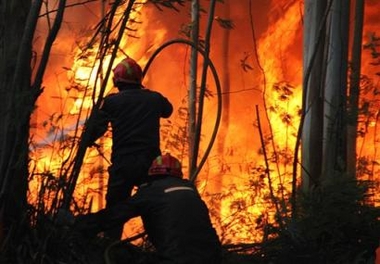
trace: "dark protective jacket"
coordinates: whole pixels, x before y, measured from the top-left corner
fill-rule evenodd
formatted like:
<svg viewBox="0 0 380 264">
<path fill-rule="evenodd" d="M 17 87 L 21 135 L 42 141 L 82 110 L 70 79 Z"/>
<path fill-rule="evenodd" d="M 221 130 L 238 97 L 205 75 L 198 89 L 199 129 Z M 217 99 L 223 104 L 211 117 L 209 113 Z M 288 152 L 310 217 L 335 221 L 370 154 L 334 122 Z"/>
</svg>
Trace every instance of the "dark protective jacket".
<svg viewBox="0 0 380 264">
<path fill-rule="evenodd" d="M 160 178 L 141 185 L 135 195 L 124 201 L 106 211 L 98 212 L 102 215 L 103 229 L 109 228 L 116 224 L 124 223 L 130 219 L 137 216 L 141 216 L 145 230 L 150 240 L 155 247 L 160 259 L 158 263 L 163 264 L 217 264 L 221 263 L 221 245 L 218 237 L 209 217 L 209 211 L 193 184 L 189 181 L 169 176 L 160 177 Z"/>
<path fill-rule="evenodd" d="M 150 151 L 159 154 L 160 144 L 160 137 L 159 132 L 160 122 L 160 118 L 167 118 L 172 114 L 173 108 L 171 103 L 160 93 L 137 86 L 123 90 L 118 93 L 110 95 L 104 98 L 103 104 L 96 116 L 94 121 L 95 125 L 90 141 L 93 142 L 105 133 L 110 122 L 112 129 L 112 149 L 111 160 L 113 164 L 120 157 L 143 152 Z"/>
<path fill-rule="evenodd" d="M 113 94 L 104 98 L 103 104 L 100 109 L 92 115 L 89 122 L 92 122 L 93 126 L 91 130 L 87 130 L 90 142 L 92 143 L 106 132 L 110 123 L 112 127 L 112 142 L 111 165 L 108 169 L 109 174 L 107 186 L 106 201 L 106 208 L 111 207 L 119 202 L 124 200 L 130 196 L 134 186 L 139 184 L 145 180 L 149 168 L 154 158 L 161 154 L 160 147 L 160 118 L 167 118 L 173 113 L 173 107 L 166 97 L 157 92 L 143 88 L 138 84 L 129 84 L 119 88 L 119 93 Z M 123 225 L 116 226 L 111 230 L 107 230 L 107 236 L 114 239 L 120 238 L 123 230 Z"/>
</svg>

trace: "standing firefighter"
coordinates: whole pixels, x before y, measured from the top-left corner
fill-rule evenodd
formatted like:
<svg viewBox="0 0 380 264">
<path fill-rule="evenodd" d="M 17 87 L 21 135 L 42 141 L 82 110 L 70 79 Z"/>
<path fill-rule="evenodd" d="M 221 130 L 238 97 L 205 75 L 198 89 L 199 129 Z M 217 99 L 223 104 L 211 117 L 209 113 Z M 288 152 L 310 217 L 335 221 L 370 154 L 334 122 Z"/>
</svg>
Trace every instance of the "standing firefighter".
<svg viewBox="0 0 380 264">
<path fill-rule="evenodd" d="M 76 228 L 81 231 L 94 234 L 111 227 L 125 222 L 134 217 L 141 216 L 145 230 L 156 251 L 154 263 L 163 264 L 221 264 L 221 244 L 210 220 L 208 209 L 194 186 L 190 181 L 183 179 L 180 162 L 169 154 L 156 157 L 149 170 L 149 178 L 139 186 L 137 192 L 130 198 L 110 208 L 101 210 L 99 212 L 80 216 L 76 221 Z"/>
<path fill-rule="evenodd" d="M 109 176 L 106 197 L 106 208 L 110 207 L 127 198 L 131 195 L 133 187 L 142 183 L 145 179 L 149 168 L 154 158 L 161 154 L 160 149 L 160 118 L 167 118 L 172 114 L 173 110 L 172 104 L 160 93 L 146 89 L 141 85 L 142 77 L 142 69 L 134 60 L 128 57 L 121 61 L 113 70 L 113 78 L 114 86 L 118 88 L 119 92 L 105 97 L 102 107 L 91 120 L 94 126 L 91 133 L 91 137 L 90 141 L 94 142 L 106 132 L 110 122 L 112 129 L 112 148 L 111 161 L 112 165 L 108 168 Z M 113 230 L 107 230 L 106 235 L 112 239 L 120 239 L 122 234 L 123 226 L 121 223 L 119 226 L 115 226 Z"/>
</svg>

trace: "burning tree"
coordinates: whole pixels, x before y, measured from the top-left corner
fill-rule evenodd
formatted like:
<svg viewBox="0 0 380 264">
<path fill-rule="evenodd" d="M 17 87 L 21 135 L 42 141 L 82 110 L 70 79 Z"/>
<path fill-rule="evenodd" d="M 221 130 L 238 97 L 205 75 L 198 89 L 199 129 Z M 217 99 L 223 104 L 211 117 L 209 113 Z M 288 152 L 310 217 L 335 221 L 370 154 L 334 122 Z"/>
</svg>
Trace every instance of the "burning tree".
<svg viewBox="0 0 380 264">
<path fill-rule="evenodd" d="M 12 0 L 0 5 L 2 38 L 1 80 L 0 129 L 1 154 L 0 165 L 0 220 L 1 228 L 0 238 L 3 251 L 15 256 L 19 253 L 34 255 L 34 259 L 42 260 L 50 245 L 57 245 L 59 238 L 71 245 L 67 237 L 57 232 L 54 223 L 56 212 L 62 207 L 78 212 L 86 212 L 102 204 L 102 175 L 105 170 L 109 142 L 101 142 L 97 148 L 88 149 L 87 134 L 81 130 L 85 121 L 91 129 L 91 116 L 95 114 L 100 105 L 102 97 L 112 89 L 107 84 L 114 60 L 121 54 L 127 54 L 142 42 L 135 34 L 143 26 L 138 16 L 153 9 L 141 9 L 143 5 L 150 5 L 160 12 L 170 9 L 177 11 L 171 16 L 183 18 L 184 9 L 191 6 L 192 22 L 180 28 L 186 39 L 175 39 L 158 46 L 135 49 L 141 61 L 147 65 L 145 71 L 150 67 L 154 68 L 153 59 L 160 60 L 159 52 L 178 44 L 186 45 L 185 55 L 191 47 L 191 57 L 186 57 L 186 64 L 191 61 L 191 67 L 182 75 L 191 75 L 185 87 L 186 93 L 178 104 L 178 118 L 163 126 L 165 148 L 178 153 L 180 157 L 189 160 L 189 177 L 196 182 L 208 199 L 225 245 L 238 241 L 238 245 L 229 247 L 230 251 L 261 253 L 266 256 L 280 252 L 279 245 L 290 244 L 295 247 L 284 254 L 296 249 L 315 250 L 314 245 L 306 249 L 300 246 L 310 234 L 308 228 L 319 229 L 318 223 L 327 220 L 320 215 L 314 223 L 310 215 L 331 210 L 328 198 L 321 204 L 306 199 L 302 201 L 311 210 L 300 210 L 298 189 L 300 180 L 298 173 L 302 170 L 302 186 L 308 191 L 321 184 L 322 180 L 332 178 L 337 169 L 343 173 L 349 164 L 357 163 L 348 160 L 355 158 L 352 140 L 350 151 L 346 151 L 346 136 L 341 131 L 346 129 L 346 95 L 350 94 L 351 126 L 351 140 L 356 139 L 357 124 L 355 114 L 362 113 L 371 103 L 359 100 L 358 89 L 374 90 L 365 77 L 359 86 L 362 35 L 360 21 L 363 14 L 363 1 L 357 1 L 357 24 L 350 65 L 349 58 L 349 7 L 345 1 L 304 1 L 304 82 L 296 78 L 287 78 L 287 72 L 277 73 L 278 69 L 286 65 L 285 59 L 278 56 L 291 50 L 300 30 L 276 31 L 282 24 L 290 28 L 299 27 L 297 1 L 278 1 L 270 11 L 278 15 L 272 26 L 256 40 L 252 1 L 249 1 L 250 52 L 230 52 L 242 43 L 235 43 L 232 35 L 238 23 L 222 16 L 230 16 L 235 7 L 243 14 L 242 3 L 224 2 L 224 13 L 216 15 L 218 1 L 210 1 L 208 11 L 197 1 L 148 1 L 143 4 L 136 1 L 101 1 L 101 14 L 96 26 L 83 32 L 86 37 L 78 39 L 74 53 L 69 61 L 72 65 L 63 68 L 72 78 L 64 87 L 63 101 L 73 99 L 73 109 L 48 115 L 41 127 L 34 127 L 36 102 L 44 89 L 42 84 L 49 65 L 49 61 L 64 16 L 71 9 L 82 7 L 95 10 L 100 1 L 91 0 L 72 2 L 57 0 L 54 7 L 47 1 L 28 1 L 22 4 Z M 253 104 L 259 139 L 256 143 L 261 147 L 248 146 L 258 155 L 248 157 L 248 162 L 235 162 L 239 147 L 226 143 L 236 125 L 239 136 L 233 135 L 233 140 L 241 140 L 243 132 L 235 123 L 232 98 L 239 70 L 241 79 L 259 84 L 257 89 L 264 111 L 257 105 L 256 98 L 241 97 Z M 348 201 L 353 197 L 359 201 L 361 197 L 350 184 L 347 188 L 352 197 L 342 197 L 327 185 L 328 194 L 352 211 L 344 211 L 345 218 L 356 211 L 358 204 Z M 223 28 L 222 55 L 217 53 L 211 32 L 215 21 Z M 206 122 L 202 105 L 207 98 L 217 98 L 216 117 L 211 116 L 206 106 L 206 113 L 213 122 Z M 217 152 L 210 155 L 220 121 L 223 126 Z M 199 33 L 200 15 L 208 14 L 204 38 Z M 37 140 L 35 130 L 42 128 L 49 131 L 42 144 Z M 370 161 L 359 158 L 358 171 L 365 171 Z M 227 177 L 237 172 L 245 180 L 237 184 Z M 40 145 L 52 146 L 52 153 L 39 155 Z M 224 65 L 220 85 L 215 65 Z M 37 34 L 42 22 L 46 22 L 46 36 Z M 302 165 L 300 170 L 298 155 L 302 137 Z M 155 42 L 164 43 L 161 33 L 157 29 Z M 226 99 L 221 113 L 221 87 Z M 84 248 L 64 248 L 73 251 L 70 258 Z M 214 86 L 210 85 L 207 73 L 211 69 Z M 238 54 L 241 69 L 232 65 Z M 314 195 L 319 199 L 328 197 L 323 191 Z M 84 192 L 74 192 L 77 186 L 86 186 Z M 372 42 L 376 55 L 377 40 L 374 34 Z M 156 76 L 153 72 L 146 81 L 152 83 Z M 276 244 L 273 238 L 285 239 L 285 243 Z M 171 56 L 164 63 L 178 62 Z M 209 144 L 199 144 L 208 135 Z M 178 30 L 179 24 L 171 23 L 172 29 Z M 298 76 L 295 69 L 288 69 L 293 75 Z M 198 179 L 201 167 L 205 172 Z M 35 189 L 28 193 L 28 184 Z M 199 53 L 203 62 L 202 66 L 198 61 Z M 47 141 L 48 136 L 52 136 L 55 140 Z M 244 246 L 241 241 L 253 243 Z M 40 50 L 35 47 L 44 42 Z M 352 69 L 352 79 L 347 77 Z M 39 167 L 46 160 L 46 167 Z M 289 168 L 293 158 L 293 170 Z M 303 99 L 300 107 L 301 89 Z M 101 179 L 94 184 L 95 177 Z M 197 160 L 202 154 L 205 159 Z M 201 79 L 198 86 L 198 72 Z M 368 174 L 374 177 L 374 170 Z M 58 168 L 52 167 L 55 161 Z M 212 193 L 209 186 L 215 188 Z"/>
</svg>

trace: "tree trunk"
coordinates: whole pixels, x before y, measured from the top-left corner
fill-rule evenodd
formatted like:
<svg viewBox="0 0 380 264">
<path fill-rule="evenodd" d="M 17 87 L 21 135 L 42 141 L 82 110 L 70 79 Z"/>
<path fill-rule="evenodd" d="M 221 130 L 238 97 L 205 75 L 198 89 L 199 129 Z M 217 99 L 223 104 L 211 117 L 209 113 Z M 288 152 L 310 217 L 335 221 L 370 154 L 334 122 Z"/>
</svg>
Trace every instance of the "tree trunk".
<svg viewBox="0 0 380 264">
<path fill-rule="evenodd" d="M 361 63 L 362 37 L 363 27 L 364 5 L 364 0 L 356 0 L 355 5 L 354 31 L 353 38 L 353 42 L 351 60 L 351 72 L 350 79 L 349 98 L 348 102 L 347 125 L 347 169 L 348 175 L 356 176 L 356 140 L 357 136 L 358 114 L 358 110 L 360 85 Z"/>
<path fill-rule="evenodd" d="M 323 161 L 322 172 L 323 178 L 327 179 L 332 176 L 335 171 L 344 172 L 346 169 L 346 107 L 347 73 L 349 18 L 350 1 L 344 0 L 337 0 L 333 2 L 330 14 L 329 26 L 329 37 L 326 42 L 327 54 L 326 80 L 324 89 L 325 93 L 324 100 L 324 130 L 323 137 L 324 141 L 323 148 Z"/>
<path fill-rule="evenodd" d="M 46 38 L 45 46 L 32 78 L 32 71 L 31 67 L 34 36 L 43 1 L 14 1 L 4 1 L 0 5 L 1 21 L 0 28 L 3 37 L 0 44 L 0 51 L 1 55 L 0 62 L 0 97 L 2 101 L 0 111 L 0 222 L 3 235 L 0 239 L 3 247 L 12 255 L 12 250 L 19 250 L 20 239 L 24 237 L 28 232 L 29 221 L 27 207 L 28 171 L 30 119 L 37 99 L 41 92 L 41 85 L 52 47 L 61 25 L 66 4 L 66 0 L 59 0 L 56 14 L 50 31 Z M 3 244 L 4 240 L 8 243 Z"/>
<path fill-rule="evenodd" d="M 196 170 L 197 164 L 197 156 L 195 144 L 196 116 L 196 106 L 197 102 L 196 98 L 197 94 L 197 74 L 198 56 L 198 52 L 196 48 L 192 47 L 191 50 L 190 73 L 189 94 L 188 104 L 189 112 L 189 122 L 188 126 L 189 144 L 189 179 L 193 176 Z M 191 21 L 191 39 L 197 48 L 199 44 L 199 11 L 200 7 L 199 4 L 199 0 L 192 0 Z"/>
<path fill-rule="evenodd" d="M 32 5 L 31 1 L 15 1 L 3 1 L 0 5 L 1 20 L 0 25 L 1 35 L 0 52 L 1 56 L 0 61 L 0 174 L 0 219 L 1 231 L 3 235 L 0 239 L 1 244 L 7 239 L 8 244 L 15 243 L 21 234 L 23 234 L 25 225 L 28 221 L 21 221 L 25 219 L 27 202 L 26 197 L 28 182 L 28 159 L 29 119 L 34 106 L 34 94 L 31 88 L 31 72 L 32 38 L 26 29 L 34 27 L 27 23 L 33 18 Z M 34 8 L 39 8 L 35 4 Z"/>
<path fill-rule="evenodd" d="M 305 99 L 303 112 L 305 116 L 302 134 L 302 187 L 305 192 L 313 185 L 318 183 L 321 171 L 322 153 L 322 134 L 323 120 L 322 116 L 323 110 L 323 73 L 324 51 L 324 43 L 325 35 L 320 33 L 324 32 L 325 27 L 323 19 L 324 14 L 327 4 L 327 0 L 305 0 L 305 7 L 304 43 L 303 58 L 304 56 L 304 87 Z"/>
<path fill-rule="evenodd" d="M 193 158 L 193 165 L 199 173 L 199 169 L 202 167 L 202 163 L 197 165 L 197 158 L 199 154 L 199 150 L 201 138 L 203 117 L 204 106 L 204 102 L 206 93 L 207 79 L 207 74 L 211 63 L 209 55 L 210 53 L 210 45 L 211 35 L 214 18 L 215 8 L 216 4 L 216 0 L 211 0 L 209 6 L 208 17 L 207 22 L 205 27 L 204 52 L 204 57 L 202 70 L 201 75 L 200 91 L 199 92 L 197 105 L 196 112 L 196 121 L 193 150 L 192 152 Z M 193 173 L 195 174 L 191 174 L 190 179 L 191 181 L 195 181 L 197 177 L 197 173 Z M 206 151 L 202 159 L 203 160 L 208 157 L 209 151 Z M 212 142 L 209 143 L 212 145 Z"/>
</svg>

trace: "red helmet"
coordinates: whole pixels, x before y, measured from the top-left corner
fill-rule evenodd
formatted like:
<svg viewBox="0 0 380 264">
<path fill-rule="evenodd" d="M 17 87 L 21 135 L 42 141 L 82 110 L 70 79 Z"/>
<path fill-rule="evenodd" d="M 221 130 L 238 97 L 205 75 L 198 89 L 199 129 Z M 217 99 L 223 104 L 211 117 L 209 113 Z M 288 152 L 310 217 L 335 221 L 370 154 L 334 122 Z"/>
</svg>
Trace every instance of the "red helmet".
<svg viewBox="0 0 380 264">
<path fill-rule="evenodd" d="M 115 86 L 118 86 L 118 83 L 125 83 L 127 84 L 132 83 L 137 84 L 141 84 L 142 78 L 142 70 L 140 66 L 138 65 L 136 61 L 128 57 L 127 57 L 117 64 L 113 71 L 114 74 L 113 79 Z"/>
<path fill-rule="evenodd" d="M 148 174 L 153 176 L 158 175 L 168 175 L 180 178 L 183 176 L 181 168 L 181 164 L 179 160 L 167 153 L 163 155 L 159 156 L 153 161 L 151 166 L 148 172 Z"/>
</svg>

